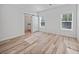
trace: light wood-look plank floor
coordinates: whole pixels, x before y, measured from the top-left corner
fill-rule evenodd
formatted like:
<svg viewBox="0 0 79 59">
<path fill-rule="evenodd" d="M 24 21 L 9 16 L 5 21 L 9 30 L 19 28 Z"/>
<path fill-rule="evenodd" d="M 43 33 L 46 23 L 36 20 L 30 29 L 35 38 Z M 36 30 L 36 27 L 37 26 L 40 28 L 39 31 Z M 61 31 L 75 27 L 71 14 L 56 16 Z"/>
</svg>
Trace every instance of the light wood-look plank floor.
<svg viewBox="0 0 79 59">
<path fill-rule="evenodd" d="M 0 53 L 5 54 L 78 54 L 79 52 L 79 41 L 78 43 L 77 39 L 69 37 L 58 35 L 46 33 L 40 32 L 35 32 L 37 33 L 29 34 L 31 33 L 26 33 L 26 35 L 12 39 L 1 42 L 0 43 Z"/>
</svg>

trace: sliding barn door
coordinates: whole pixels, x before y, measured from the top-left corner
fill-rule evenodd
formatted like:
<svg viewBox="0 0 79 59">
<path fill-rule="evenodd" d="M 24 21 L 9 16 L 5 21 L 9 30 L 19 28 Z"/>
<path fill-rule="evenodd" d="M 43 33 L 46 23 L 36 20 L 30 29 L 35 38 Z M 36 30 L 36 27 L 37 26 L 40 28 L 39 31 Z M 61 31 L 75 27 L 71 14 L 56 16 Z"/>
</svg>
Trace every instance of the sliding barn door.
<svg viewBox="0 0 79 59">
<path fill-rule="evenodd" d="M 39 27 L 38 20 L 38 16 L 32 16 L 32 32 L 37 32 L 38 30 L 38 25 Z"/>
</svg>

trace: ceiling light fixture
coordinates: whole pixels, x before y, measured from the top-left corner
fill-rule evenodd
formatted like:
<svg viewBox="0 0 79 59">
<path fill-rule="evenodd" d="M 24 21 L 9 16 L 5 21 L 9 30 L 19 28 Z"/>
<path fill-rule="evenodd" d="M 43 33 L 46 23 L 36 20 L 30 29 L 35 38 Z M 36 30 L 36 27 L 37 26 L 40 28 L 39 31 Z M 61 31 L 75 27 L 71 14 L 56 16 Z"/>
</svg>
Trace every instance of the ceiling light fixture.
<svg viewBox="0 0 79 59">
<path fill-rule="evenodd" d="M 52 6 L 52 4 L 49 4 L 49 6 Z"/>
</svg>

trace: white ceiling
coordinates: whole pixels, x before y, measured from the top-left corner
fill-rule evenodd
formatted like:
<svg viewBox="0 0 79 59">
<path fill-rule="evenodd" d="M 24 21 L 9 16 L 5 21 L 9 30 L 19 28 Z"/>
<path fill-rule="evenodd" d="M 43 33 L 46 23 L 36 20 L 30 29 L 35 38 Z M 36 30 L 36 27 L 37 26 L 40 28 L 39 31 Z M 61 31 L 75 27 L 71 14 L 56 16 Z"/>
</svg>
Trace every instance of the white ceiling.
<svg viewBox="0 0 79 59">
<path fill-rule="evenodd" d="M 30 13 L 28 12 L 32 13 L 35 12 L 39 12 L 47 9 L 59 6 L 61 6 L 61 4 L 52 4 L 51 6 L 48 4 L 19 4 L 15 6 L 17 7 L 23 11 L 23 12 L 27 12 Z"/>
</svg>

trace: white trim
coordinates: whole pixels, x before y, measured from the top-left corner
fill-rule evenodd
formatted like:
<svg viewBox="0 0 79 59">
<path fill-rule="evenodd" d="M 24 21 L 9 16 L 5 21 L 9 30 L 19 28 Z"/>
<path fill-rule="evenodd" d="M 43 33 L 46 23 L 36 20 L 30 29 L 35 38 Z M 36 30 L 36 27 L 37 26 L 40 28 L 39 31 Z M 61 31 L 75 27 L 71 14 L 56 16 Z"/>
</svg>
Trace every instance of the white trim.
<svg viewBox="0 0 79 59">
<path fill-rule="evenodd" d="M 0 42 L 6 40 L 11 39 L 17 37 L 24 35 L 26 34 L 24 32 L 23 34 L 19 34 L 14 36 L 11 36 L 1 39 L 0 38 Z"/>
</svg>

